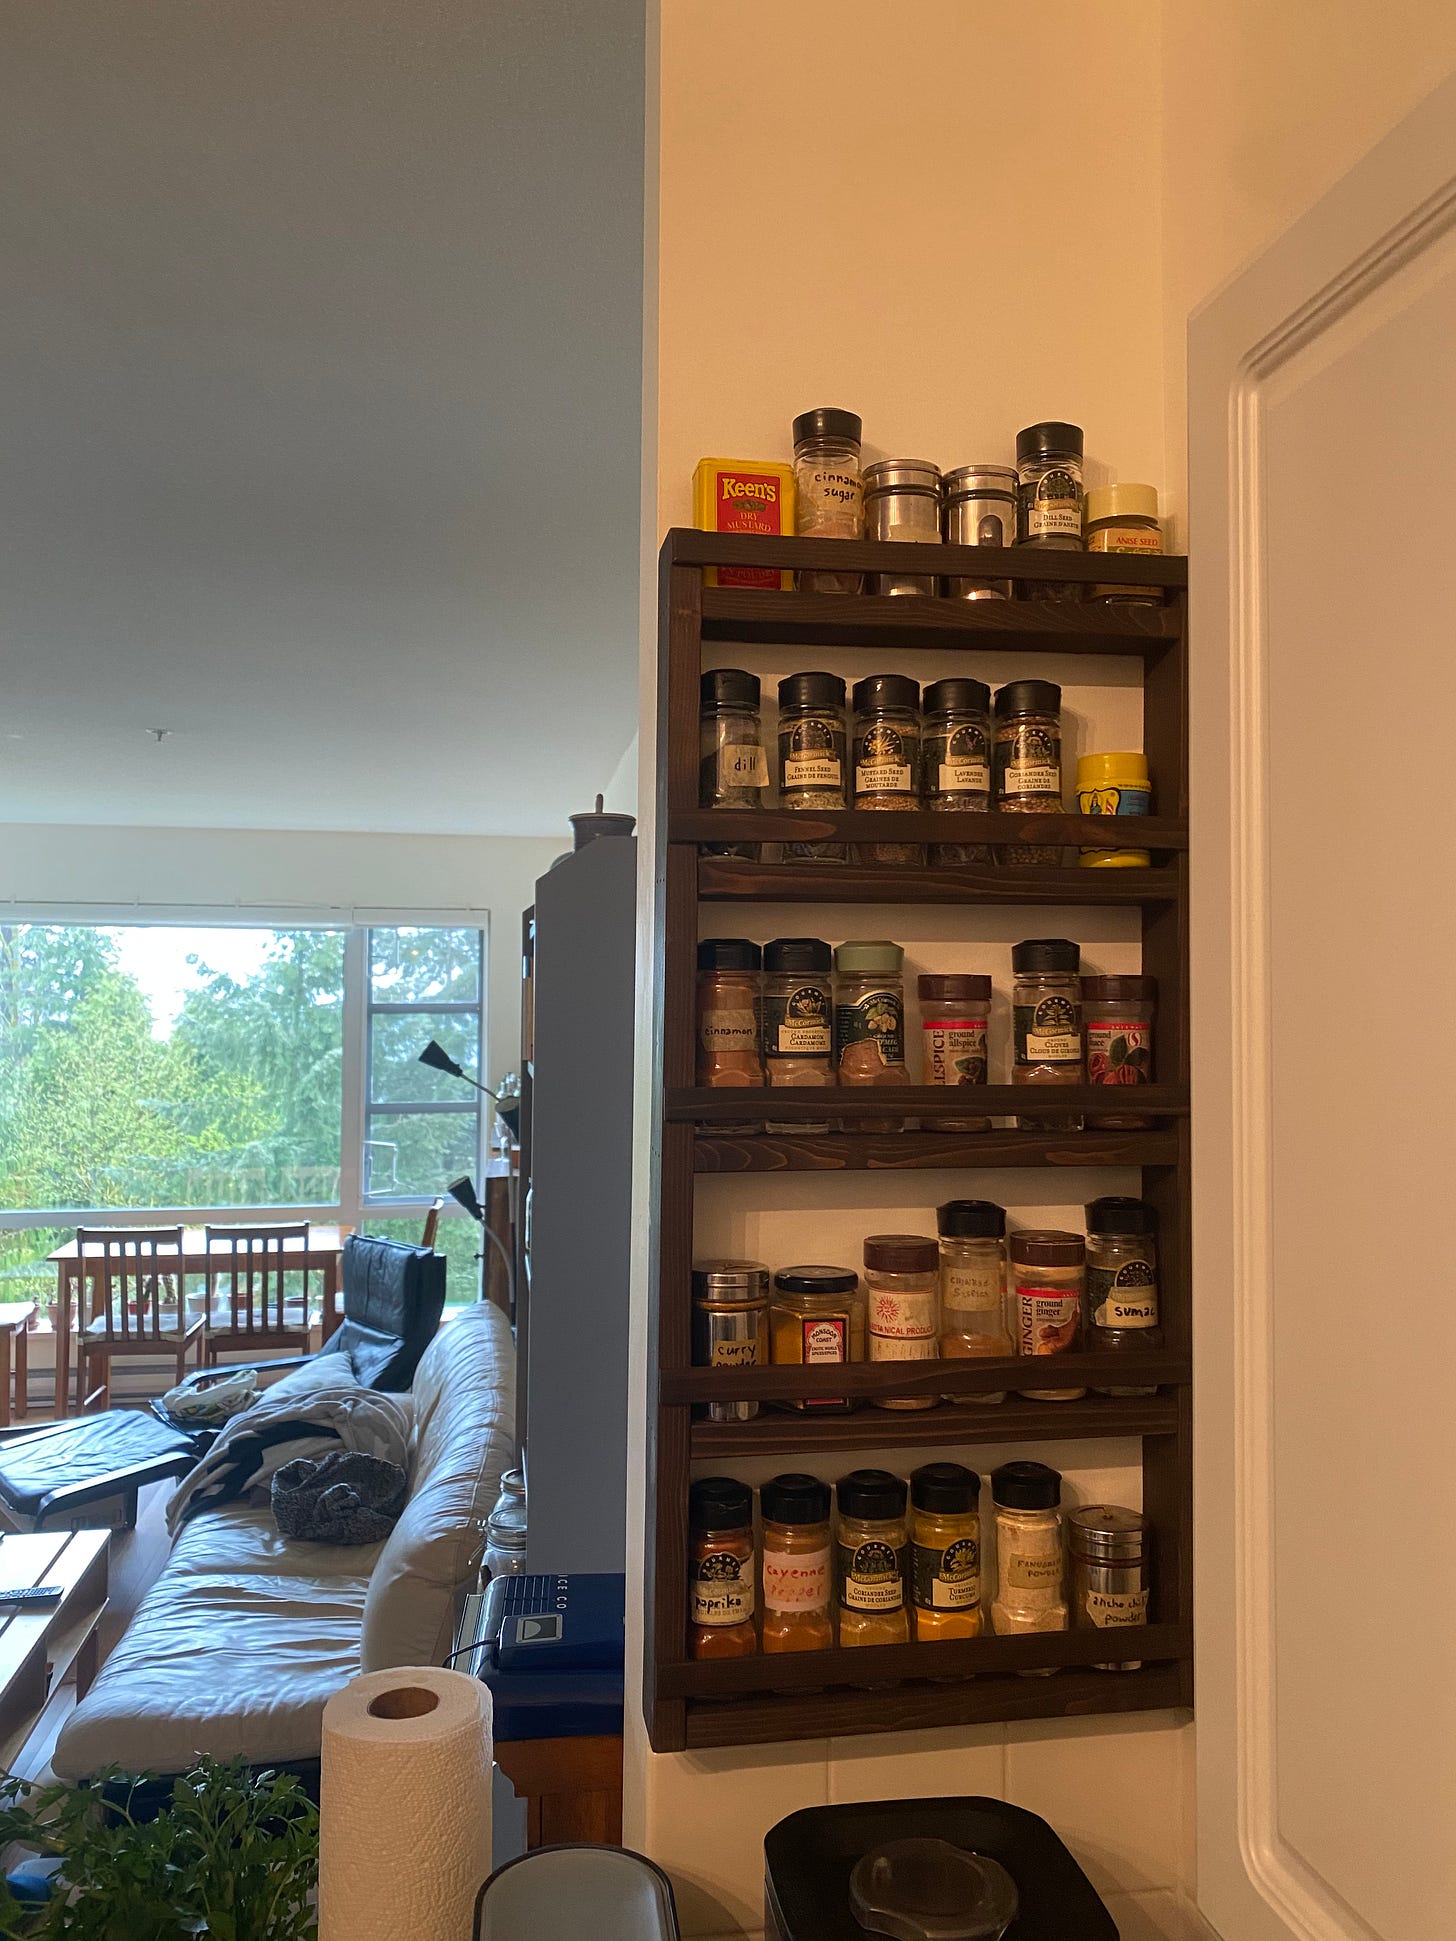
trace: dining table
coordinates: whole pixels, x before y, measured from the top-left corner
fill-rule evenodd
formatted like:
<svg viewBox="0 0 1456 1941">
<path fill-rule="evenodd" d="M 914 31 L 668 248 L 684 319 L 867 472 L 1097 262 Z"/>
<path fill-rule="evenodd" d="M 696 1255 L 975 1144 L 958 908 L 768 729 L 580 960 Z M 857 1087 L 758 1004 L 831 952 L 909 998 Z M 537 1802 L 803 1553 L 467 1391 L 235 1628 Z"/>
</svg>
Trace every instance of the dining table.
<svg viewBox="0 0 1456 1941">
<path fill-rule="evenodd" d="M 46 1256 L 57 1272 L 56 1317 L 55 1416 L 62 1419 L 70 1414 L 69 1371 L 74 1306 L 80 1326 L 86 1322 L 80 1317 L 82 1270 L 77 1241 L 73 1238 Z M 320 1272 L 322 1288 L 322 1339 L 327 1340 L 339 1324 L 338 1300 L 345 1230 L 336 1225 L 310 1226 L 306 1245 L 300 1237 L 284 1242 L 284 1253 L 290 1264 L 303 1270 Z M 203 1276 L 208 1268 L 205 1227 L 186 1227 L 179 1256 L 161 1255 L 168 1268 L 184 1276 Z"/>
</svg>

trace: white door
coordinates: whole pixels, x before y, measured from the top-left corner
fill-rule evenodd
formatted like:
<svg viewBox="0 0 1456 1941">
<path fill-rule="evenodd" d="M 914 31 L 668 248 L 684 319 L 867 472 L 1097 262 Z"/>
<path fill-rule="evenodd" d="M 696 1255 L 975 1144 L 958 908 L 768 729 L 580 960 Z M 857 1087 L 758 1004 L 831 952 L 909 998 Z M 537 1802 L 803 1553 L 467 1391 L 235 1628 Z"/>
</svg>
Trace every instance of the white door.
<svg viewBox="0 0 1456 1941">
<path fill-rule="evenodd" d="M 1456 798 L 1456 80 L 1437 93 L 1193 321 L 1190 337 L 1194 872 L 1193 995 L 1196 1164 L 1199 1906 L 1226 1941 L 1453 1941 L 1456 1931 Z"/>
</svg>

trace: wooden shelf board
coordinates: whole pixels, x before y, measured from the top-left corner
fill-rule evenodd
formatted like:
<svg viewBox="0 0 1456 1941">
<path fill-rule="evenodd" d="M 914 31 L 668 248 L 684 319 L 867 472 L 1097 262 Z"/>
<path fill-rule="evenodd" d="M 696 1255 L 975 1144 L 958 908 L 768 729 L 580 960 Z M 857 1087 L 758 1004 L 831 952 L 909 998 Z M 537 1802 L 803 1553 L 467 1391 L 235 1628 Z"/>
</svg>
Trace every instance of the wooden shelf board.
<svg viewBox="0 0 1456 1941">
<path fill-rule="evenodd" d="M 1098 1168 L 1170 1165 L 1177 1162 L 1177 1134 L 1171 1129 L 1151 1129 L 1120 1131 L 1089 1129 L 1076 1133 L 1051 1134 L 1035 1131 L 1005 1130 L 980 1133 L 900 1132 L 885 1134 L 777 1134 L 736 1132 L 726 1129 L 697 1135 L 694 1145 L 694 1171 L 703 1174 L 797 1171 L 809 1172 L 1002 1169 L 1045 1166 Z"/>
<path fill-rule="evenodd" d="M 1188 1356 L 1166 1350 L 1140 1350 L 1113 1354 L 1090 1350 L 1050 1357 L 927 1360 L 910 1362 L 860 1362 L 834 1366 L 792 1364 L 664 1370 L 659 1375 L 659 1401 L 668 1406 L 731 1400 L 778 1401 L 823 1396 L 932 1396 L 938 1404 L 942 1395 L 987 1393 L 1005 1389 L 1186 1384 L 1190 1376 Z M 932 1411 L 887 1411 L 888 1419 L 907 1422 L 939 1413 Z M 1080 1404 L 1040 1403 L 1047 1410 L 1048 1436 L 1054 1434 L 1056 1411 Z"/>
<path fill-rule="evenodd" d="M 1188 820 L 1180 816 L 1115 817 L 1087 816 L 1061 811 L 1036 814 L 920 810 L 791 812 L 773 808 L 683 810 L 669 817 L 668 838 L 671 843 L 777 843 L 793 841 L 950 842 L 1057 846 L 1064 849 L 1110 846 L 1115 831 L 1116 846 L 1177 853 L 1188 849 Z M 996 863 L 975 873 L 991 883 L 1032 883 L 1048 869 Z M 1157 876 L 1158 870 L 1085 870 L 1071 865 L 1066 873 L 1076 876 Z M 901 874 L 900 865 L 878 867 L 881 877 Z M 848 874 L 861 865 L 819 865 Z M 927 869 L 915 875 L 940 875 Z"/>
<path fill-rule="evenodd" d="M 1180 889 L 1177 871 L 1168 867 L 1083 869 L 1077 866 L 1022 870 L 971 866 L 896 869 L 858 864 L 756 863 L 702 856 L 699 862 L 699 897 L 706 901 L 744 900 L 765 902 L 1001 905 L 1026 904 L 1141 906 L 1175 901 Z"/>
<path fill-rule="evenodd" d="M 835 1121 L 846 1116 L 861 1121 L 945 1116 L 948 1093 L 944 1087 L 823 1087 L 671 1088 L 664 1094 L 666 1122 L 724 1126 L 761 1121 L 768 1115 L 786 1121 Z M 976 1112 L 994 1119 L 1026 1114 L 1097 1116 L 1109 1112 L 1112 1088 L 1091 1086 L 1027 1087 L 988 1085 L 976 1089 Z M 1188 1090 L 1184 1086 L 1153 1084 L 1136 1088 L 1136 1110 L 1140 1116 L 1181 1118 L 1188 1115 Z M 1133 1096 L 1132 1088 L 1117 1089 L 1119 1106 Z M 1028 1129 L 1047 1139 L 1071 1137 Z"/>
<path fill-rule="evenodd" d="M 1174 591 L 1187 585 L 1187 558 L 1180 555 L 1093 554 L 1036 547 L 988 548 L 928 542 L 861 541 L 727 534 L 673 527 L 665 537 L 661 556 L 666 563 L 688 566 L 718 565 L 932 574 L 983 579 L 1013 579 L 1025 584 L 1115 584 Z M 830 602 L 847 613 L 880 600 L 878 596 L 702 588 L 705 615 L 710 597 L 767 598 L 781 601 Z M 897 609 L 927 603 L 903 596 L 884 598 L 881 603 Z M 979 611 L 999 603 L 957 601 L 950 604 Z M 1092 612 L 1101 613 L 1101 603 L 1093 603 Z"/>
<path fill-rule="evenodd" d="M 834 1691 L 685 1702 L 685 1743 L 688 1749 L 754 1744 L 1044 1718 L 1085 1717 L 1104 1713 L 1175 1709 L 1192 1705 L 1191 1665 L 1161 1662 L 1130 1671 L 1067 1670 L 1050 1677 L 976 1677 L 953 1684 L 908 1682 L 881 1690 Z"/>
<path fill-rule="evenodd" d="M 1177 1427 L 1177 1401 L 1170 1393 L 1145 1397 L 1092 1396 L 1072 1403 L 1038 1403 L 1011 1396 L 1002 1404 L 944 1404 L 928 1411 L 892 1412 L 863 1408 L 840 1414 L 764 1410 L 749 1422 L 694 1421 L 690 1432 L 693 1458 L 731 1460 L 753 1456 L 799 1454 L 806 1456 L 871 1447 L 950 1447 L 1171 1434 Z"/>
<path fill-rule="evenodd" d="M 930 596 L 864 596 L 850 600 L 831 594 L 705 588 L 703 594 L 703 640 L 707 642 L 835 647 L 861 646 L 893 651 L 923 651 L 928 648 L 1131 657 L 1165 650 L 1176 629 L 1176 612 L 1156 604 L 1084 603 L 1076 599 L 975 602 Z"/>
</svg>

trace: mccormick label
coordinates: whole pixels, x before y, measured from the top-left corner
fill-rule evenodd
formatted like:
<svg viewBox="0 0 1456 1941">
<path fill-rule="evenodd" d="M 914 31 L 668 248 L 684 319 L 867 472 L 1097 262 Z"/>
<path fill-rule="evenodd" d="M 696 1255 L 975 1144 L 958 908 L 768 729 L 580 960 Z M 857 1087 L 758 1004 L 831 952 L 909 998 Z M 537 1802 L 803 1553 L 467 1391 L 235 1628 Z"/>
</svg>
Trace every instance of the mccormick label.
<svg viewBox="0 0 1456 1941">
<path fill-rule="evenodd" d="M 835 1031 L 841 1055 L 849 1046 L 869 1041 L 877 1046 L 882 1065 L 899 1065 L 904 1060 L 903 1003 L 901 993 L 893 989 L 873 990 L 851 1003 L 838 1003 L 835 1012 Z"/>
<path fill-rule="evenodd" d="M 1023 795 L 1049 794 L 1061 798 L 1060 736 L 1048 729 L 1037 727 L 1017 728 L 1011 737 L 996 744 L 995 757 L 998 797 L 1002 799 Z"/>
<path fill-rule="evenodd" d="M 784 536 L 794 532 L 794 489 L 792 469 L 775 464 L 706 459 L 699 462 L 694 481 L 695 521 L 700 530 L 771 537 Z M 793 582 L 792 572 L 767 567 L 729 566 L 705 569 L 705 584 L 712 586 L 789 590 Z"/>
<path fill-rule="evenodd" d="M 977 1606 L 980 1601 L 980 1564 L 978 1539 L 971 1537 L 958 1540 L 943 1549 L 913 1545 L 912 1560 L 913 1599 L 916 1605 L 929 1610 L 961 1610 Z"/>
<path fill-rule="evenodd" d="M 831 1552 L 829 1547 L 797 1554 L 773 1551 L 765 1541 L 762 1558 L 762 1590 L 765 1611 L 791 1613 L 827 1609 L 831 1598 Z"/>
<path fill-rule="evenodd" d="M 1088 1083 L 1106 1085 L 1136 1085 L 1150 1082 L 1152 1071 L 1151 1030 L 1147 1022 L 1131 1023 L 1091 1019 L 1086 1022 L 1087 1072 Z"/>
<path fill-rule="evenodd" d="M 929 773 L 938 794 L 988 794 L 991 780 L 989 752 L 986 735 L 978 725 L 963 725 L 945 734 L 927 738 L 926 755 Z"/>
<path fill-rule="evenodd" d="M 753 1561 L 726 1550 L 707 1555 L 694 1566 L 691 1583 L 691 1621 L 693 1625 L 710 1627 L 734 1625 L 751 1618 L 754 1610 Z"/>
<path fill-rule="evenodd" d="M 1082 497 L 1080 483 L 1070 472 L 1054 469 L 1047 471 L 1037 482 L 1021 484 L 1019 495 L 1025 538 L 1072 537 L 1080 542 L 1082 535 Z"/>
<path fill-rule="evenodd" d="M 1126 1261 L 1115 1270 L 1089 1266 L 1086 1275 L 1089 1308 L 1095 1325 L 1104 1329 L 1135 1329 L 1157 1327 L 1159 1315 L 1156 1269 L 1149 1260 Z"/>
<path fill-rule="evenodd" d="M 869 728 L 859 740 L 855 770 L 855 790 L 857 795 L 909 794 L 914 792 L 914 739 L 892 725 L 880 723 Z"/>
<path fill-rule="evenodd" d="M 922 1021 L 923 1035 L 923 1066 L 926 1082 L 931 1085 L 954 1086 L 984 1084 L 987 1078 L 987 1019 L 940 1020 L 925 1017 Z"/>
<path fill-rule="evenodd" d="M 1082 1044 L 1078 1003 L 1070 999 L 1054 995 L 1042 998 L 1032 1005 L 1013 1005 L 1013 1029 L 1016 1063 L 1020 1065 L 1035 1064 L 1081 1064 Z"/>
<path fill-rule="evenodd" d="M 840 1602 L 849 1610 L 867 1612 L 893 1612 L 904 1607 L 904 1563 L 902 1551 L 881 1540 L 873 1540 L 856 1545 L 839 1544 Z"/>
<path fill-rule="evenodd" d="M 842 791 L 844 778 L 843 733 L 827 720 L 811 718 L 796 721 L 779 731 L 779 744 L 782 786 L 786 792 L 800 790 Z"/>
<path fill-rule="evenodd" d="M 766 996 L 762 1001 L 763 1031 L 763 1051 L 767 1058 L 802 1057 L 828 1057 L 832 1049 L 832 1023 L 828 994 L 822 986 L 807 983 L 784 996 Z"/>
</svg>

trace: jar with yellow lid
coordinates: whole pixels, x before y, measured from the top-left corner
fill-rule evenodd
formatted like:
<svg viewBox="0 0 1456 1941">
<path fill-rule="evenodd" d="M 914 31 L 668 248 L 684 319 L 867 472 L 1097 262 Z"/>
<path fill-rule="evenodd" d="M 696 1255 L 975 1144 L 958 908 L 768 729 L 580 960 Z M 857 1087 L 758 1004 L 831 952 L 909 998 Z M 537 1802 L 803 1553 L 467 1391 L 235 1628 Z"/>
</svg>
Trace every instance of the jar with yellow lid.
<svg viewBox="0 0 1456 1941">
<path fill-rule="evenodd" d="M 982 1632 L 980 1565 L 979 1475 L 952 1461 L 923 1465 L 911 1475 L 911 1573 L 914 1629 L 916 1640 L 942 1640 L 978 1637 Z"/>
<path fill-rule="evenodd" d="M 1078 812 L 1086 816 L 1148 816 L 1151 805 L 1150 780 L 1146 755 L 1137 752 L 1092 753 L 1078 758 L 1076 777 Z M 1149 850 L 1133 848 L 1081 849 L 1078 862 L 1084 867 L 1149 867 L 1151 860 Z"/>
<path fill-rule="evenodd" d="M 1156 488 L 1142 484 L 1128 483 L 1095 488 L 1087 493 L 1084 505 L 1084 541 L 1087 552 L 1151 555 L 1162 554 L 1163 544 Z M 1161 604 L 1162 596 L 1160 589 L 1122 585 L 1092 584 L 1087 589 L 1087 600 L 1142 604 Z"/>
</svg>

